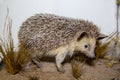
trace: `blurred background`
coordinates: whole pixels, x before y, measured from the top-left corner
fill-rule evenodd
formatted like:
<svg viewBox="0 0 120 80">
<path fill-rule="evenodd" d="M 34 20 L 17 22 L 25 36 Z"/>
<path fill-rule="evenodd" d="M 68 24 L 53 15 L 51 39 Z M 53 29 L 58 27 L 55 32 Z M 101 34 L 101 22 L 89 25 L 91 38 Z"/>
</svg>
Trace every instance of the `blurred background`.
<svg viewBox="0 0 120 80">
<path fill-rule="evenodd" d="M 29 17 L 35 14 L 40 13 L 50 13 L 62 16 L 70 17 L 75 18 L 87 20 L 92 22 L 98 26 L 101 30 L 102 33 L 107 34 L 111 33 L 111 32 L 115 31 L 116 27 L 116 0 L 0 0 L 0 33 L 4 25 L 5 19 L 7 12 L 7 8 L 9 8 L 9 15 L 11 18 L 13 22 L 13 25 L 12 30 L 15 46 L 19 45 L 18 44 L 17 34 L 18 34 L 19 27 L 22 23 L 23 22 Z"/>
</svg>

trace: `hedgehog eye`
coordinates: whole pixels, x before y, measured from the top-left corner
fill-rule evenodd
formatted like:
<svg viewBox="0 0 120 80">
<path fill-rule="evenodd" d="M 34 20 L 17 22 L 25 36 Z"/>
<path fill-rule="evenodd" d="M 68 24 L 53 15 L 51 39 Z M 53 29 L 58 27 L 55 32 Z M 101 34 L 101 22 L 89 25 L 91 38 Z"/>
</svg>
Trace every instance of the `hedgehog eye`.
<svg viewBox="0 0 120 80">
<path fill-rule="evenodd" d="M 88 48 L 88 45 L 84 45 L 85 48 Z"/>
</svg>

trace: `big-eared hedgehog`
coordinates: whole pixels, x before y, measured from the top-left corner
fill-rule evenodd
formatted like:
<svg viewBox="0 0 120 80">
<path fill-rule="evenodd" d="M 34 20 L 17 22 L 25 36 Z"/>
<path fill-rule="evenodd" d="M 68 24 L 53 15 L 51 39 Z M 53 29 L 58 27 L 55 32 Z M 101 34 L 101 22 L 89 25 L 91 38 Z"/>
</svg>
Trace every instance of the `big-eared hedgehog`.
<svg viewBox="0 0 120 80">
<path fill-rule="evenodd" d="M 105 37 L 105 36 L 100 33 L 100 31 L 96 25 L 95 25 L 91 22 L 79 19 L 74 19 L 66 17 L 54 15 L 55 14 L 37 14 L 27 19 L 20 27 L 19 33 L 18 36 L 20 44 L 24 45 L 24 47 L 28 49 L 31 56 L 32 61 L 37 64 L 37 66 L 40 66 L 40 64 L 38 60 L 37 61 L 38 56 L 40 58 L 44 56 L 50 56 L 55 57 L 56 63 L 56 64 L 58 71 L 64 72 L 64 69 L 63 69 L 61 64 L 67 56 L 73 57 L 74 51 L 78 51 L 81 53 L 79 54 L 84 54 L 89 57 L 91 58 L 95 58 L 95 55 L 94 50 L 96 46 L 96 41 Z"/>
</svg>

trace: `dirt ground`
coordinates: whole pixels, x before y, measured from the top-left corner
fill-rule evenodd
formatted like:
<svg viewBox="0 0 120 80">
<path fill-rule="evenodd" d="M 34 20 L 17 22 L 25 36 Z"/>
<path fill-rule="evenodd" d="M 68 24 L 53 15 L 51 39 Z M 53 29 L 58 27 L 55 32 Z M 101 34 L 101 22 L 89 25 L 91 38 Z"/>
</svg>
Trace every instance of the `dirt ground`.
<svg viewBox="0 0 120 80">
<path fill-rule="evenodd" d="M 65 73 L 61 73 L 57 71 L 55 64 L 52 62 L 40 62 L 42 63 L 42 67 L 41 68 L 37 68 L 35 65 L 31 65 L 29 69 L 18 74 L 14 75 L 12 75 L 6 72 L 7 71 L 3 68 L 0 72 L 0 80 L 31 80 L 28 77 L 31 75 L 32 76 L 36 75 L 39 76 L 39 80 L 76 80 L 72 75 L 71 64 L 69 63 L 64 64 L 64 68 L 66 71 Z M 80 67 L 81 69 L 81 74 L 82 74 L 80 78 L 77 80 L 120 80 L 120 63 L 116 64 L 111 68 L 106 67 L 106 63 L 108 63 L 108 61 L 106 60 L 102 60 L 102 59 L 98 61 L 95 65 L 96 66 L 91 66 L 85 65 L 85 64 Z"/>
</svg>

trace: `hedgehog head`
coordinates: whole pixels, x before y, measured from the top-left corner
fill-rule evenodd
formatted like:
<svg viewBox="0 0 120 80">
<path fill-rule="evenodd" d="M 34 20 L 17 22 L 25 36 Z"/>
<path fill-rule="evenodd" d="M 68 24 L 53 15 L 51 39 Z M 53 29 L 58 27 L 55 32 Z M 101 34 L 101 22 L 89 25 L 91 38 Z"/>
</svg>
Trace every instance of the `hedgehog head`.
<svg viewBox="0 0 120 80">
<path fill-rule="evenodd" d="M 96 45 L 96 39 L 92 33 L 84 32 L 85 31 L 81 31 L 77 33 L 75 37 L 75 51 L 77 51 L 84 54 L 85 55 L 90 58 L 95 58 L 95 53 L 94 52 Z"/>
</svg>

